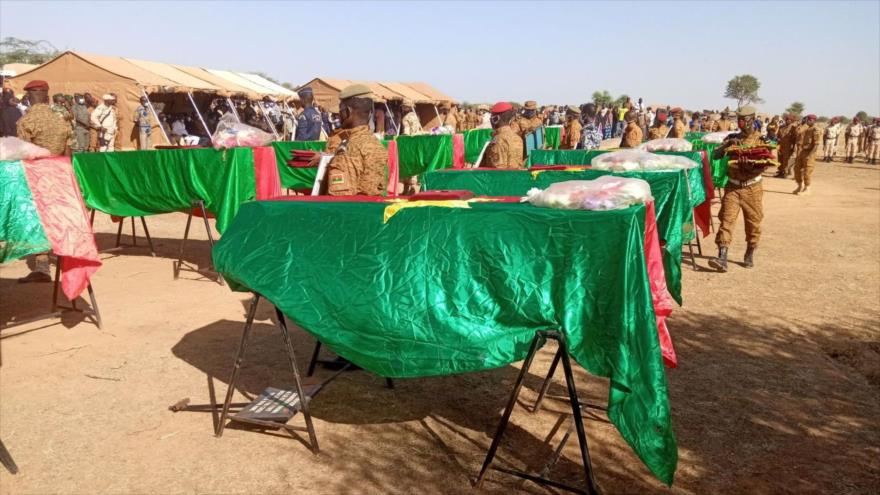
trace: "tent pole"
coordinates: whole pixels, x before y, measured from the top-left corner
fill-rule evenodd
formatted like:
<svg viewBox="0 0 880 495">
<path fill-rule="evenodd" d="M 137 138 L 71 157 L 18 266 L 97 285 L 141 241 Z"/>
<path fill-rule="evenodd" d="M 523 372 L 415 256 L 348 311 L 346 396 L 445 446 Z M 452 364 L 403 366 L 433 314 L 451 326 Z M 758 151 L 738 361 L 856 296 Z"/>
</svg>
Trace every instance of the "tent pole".
<svg viewBox="0 0 880 495">
<path fill-rule="evenodd" d="M 202 116 L 195 102 L 191 90 L 187 94 L 192 105 L 203 127 L 206 132 L 208 138 L 210 138 L 213 144 L 213 140 L 211 136 L 211 132 L 208 128 L 205 121 Z"/>
<path fill-rule="evenodd" d="M 292 130 L 293 133 L 290 138 L 292 140 L 295 135 L 297 126 L 296 117 L 295 113 L 285 101 L 283 104 L 288 114 L 291 119 L 293 125 Z"/>
<path fill-rule="evenodd" d="M 147 104 L 151 111 L 160 129 L 167 144 L 171 145 L 170 139 L 167 134 L 158 117 L 158 115 L 149 98 L 147 94 L 142 87 L 142 93 L 145 99 L 147 100 Z"/>
<path fill-rule="evenodd" d="M 440 116 L 438 108 L 436 104 L 432 104 L 435 111 L 435 113 L 438 119 L 439 125 L 438 127 L 442 127 L 445 125 L 445 121 Z"/>
<path fill-rule="evenodd" d="M 258 101 L 259 105 L 261 109 L 265 120 L 275 138 L 276 141 L 280 140 L 279 136 L 275 127 L 271 120 L 270 120 L 262 101 Z"/>
<path fill-rule="evenodd" d="M 238 123 L 242 123 L 241 122 L 239 115 L 238 115 L 236 110 L 230 97 L 226 97 L 227 102 L 229 106 L 230 110 L 233 114 L 235 118 Z"/>
<path fill-rule="evenodd" d="M 387 100 L 384 104 L 384 105 L 391 121 L 391 122 L 395 129 L 396 133 L 396 135 L 399 135 L 399 128 L 394 118 L 393 112 L 391 111 L 387 102 Z M 387 133 L 387 128 L 386 130 L 386 135 Z"/>
</svg>

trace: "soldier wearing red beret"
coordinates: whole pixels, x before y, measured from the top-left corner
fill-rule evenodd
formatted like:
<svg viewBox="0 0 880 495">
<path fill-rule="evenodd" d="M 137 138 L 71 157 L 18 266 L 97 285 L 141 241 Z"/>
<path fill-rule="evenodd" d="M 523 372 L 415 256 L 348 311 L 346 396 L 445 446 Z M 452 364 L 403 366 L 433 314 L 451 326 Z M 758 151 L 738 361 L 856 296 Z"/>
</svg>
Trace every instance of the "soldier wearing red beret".
<svg viewBox="0 0 880 495">
<path fill-rule="evenodd" d="M 490 121 L 494 130 L 492 139 L 488 145 L 481 166 L 495 168 L 520 169 L 524 167 L 523 148 L 523 138 L 513 130 L 510 125 L 515 115 L 514 107 L 509 102 L 499 102 L 492 107 Z"/>
</svg>

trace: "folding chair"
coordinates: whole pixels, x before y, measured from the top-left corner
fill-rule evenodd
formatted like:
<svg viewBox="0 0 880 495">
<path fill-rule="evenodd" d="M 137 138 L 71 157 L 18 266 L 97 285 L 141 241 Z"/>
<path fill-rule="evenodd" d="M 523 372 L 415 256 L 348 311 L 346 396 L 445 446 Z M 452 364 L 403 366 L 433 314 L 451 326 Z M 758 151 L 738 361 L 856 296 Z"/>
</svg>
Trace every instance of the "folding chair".
<svg viewBox="0 0 880 495">
<path fill-rule="evenodd" d="M 213 214 L 207 213 L 202 199 L 192 201 L 188 214 L 184 235 L 180 246 L 179 257 L 174 264 L 174 280 L 177 280 L 184 264 L 184 258 L 185 248 L 189 233 L 192 220 L 194 215 L 203 218 L 211 250 L 214 246 L 214 242 L 213 235 L 208 220 L 210 218 L 215 218 Z M 210 272 L 217 276 L 217 280 L 220 285 L 226 285 L 222 277 L 214 271 L 213 266 L 212 262 Z M 192 271 L 198 273 L 202 272 L 196 267 L 187 267 L 187 271 Z"/>
</svg>

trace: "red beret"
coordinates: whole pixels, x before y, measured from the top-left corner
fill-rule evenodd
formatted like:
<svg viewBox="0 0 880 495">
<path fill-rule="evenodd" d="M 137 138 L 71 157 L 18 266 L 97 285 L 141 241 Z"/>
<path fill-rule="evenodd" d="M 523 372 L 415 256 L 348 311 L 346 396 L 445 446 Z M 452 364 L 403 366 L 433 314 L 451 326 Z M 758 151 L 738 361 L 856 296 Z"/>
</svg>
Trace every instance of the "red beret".
<svg viewBox="0 0 880 495">
<path fill-rule="evenodd" d="M 48 91 L 49 87 L 47 82 L 42 80 L 33 80 L 26 84 L 23 89 L 26 91 Z"/>
<path fill-rule="evenodd" d="M 491 113 L 495 114 L 498 113 L 503 113 L 513 109 L 513 105 L 508 102 L 497 102 L 491 109 Z"/>
<path fill-rule="evenodd" d="M 813 121 L 817 120 L 817 116 L 813 114 L 809 114 L 808 116 L 807 114 L 807 120 L 813 120 Z"/>
</svg>

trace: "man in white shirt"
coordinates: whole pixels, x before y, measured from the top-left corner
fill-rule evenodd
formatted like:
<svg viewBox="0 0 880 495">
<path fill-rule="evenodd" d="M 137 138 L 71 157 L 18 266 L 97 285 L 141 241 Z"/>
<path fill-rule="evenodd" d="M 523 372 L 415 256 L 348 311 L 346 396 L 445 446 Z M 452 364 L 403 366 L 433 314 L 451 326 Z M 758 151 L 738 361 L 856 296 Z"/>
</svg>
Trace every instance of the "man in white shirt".
<svg viewBox="0 0 880 495">
<path fill-rule="evenodd" d="M 115 106 L 116 102 L 116 97 L 111 92 L 102 96 L 103 103 L 97 106 L 93 111 L 91 115 L 91 122 L 93 127 L 97 129 L 98 135 L 98 151 L 102 152 L 113 151 L 117 130 L 117 114 Z"/>
</svg>

